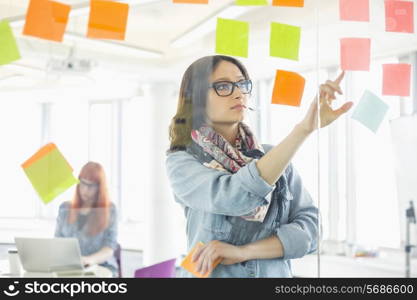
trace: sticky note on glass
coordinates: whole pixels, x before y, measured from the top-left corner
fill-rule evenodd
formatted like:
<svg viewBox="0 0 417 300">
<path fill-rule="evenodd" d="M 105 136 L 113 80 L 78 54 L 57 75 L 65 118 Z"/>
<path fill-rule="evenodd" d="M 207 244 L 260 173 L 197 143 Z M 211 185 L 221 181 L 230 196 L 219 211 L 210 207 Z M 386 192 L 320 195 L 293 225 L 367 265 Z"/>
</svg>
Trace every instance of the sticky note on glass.
<svg viewBox="0 0 417 300">
<path fill-rule="evenodd" d="M 339 0 L 339 9 L 340 19 L 344 21 L 356 21 L 369 22 L 369 0 Z"/>
<path fill-rule="evenodd" d="M 385 22 L 387 32 L 395 32 L 414 33 L 414 6 L 413 2 L 409 1 L 385 1 Z"/>
<path fill-rule="evenodd" d="M 272 6 L 281 6 L 298 7 L 304 7 L 304 0 L 273 0 Z"/>
<path fill-rule="evenodd" d="M 368 128 L 375 133 L 376 133 L 386 114 L 388 110 L 389 106 L 385 103 L 376 95 L 369 91 L 365 91 L 360 101 L 356 106 L 351 118 L 356 120 Z"/>
<path fill-rule="evenodd" d="M 210 274 L 209 272 L 202 274 L 196 271 L 196 262 L 192 262 L 192 257 L 195 252 L 198 248 L 203 246 L 205 244 L 202 242 L 198 242 L 184 259 L 181 264 L 181 268 L 182 267 L 186 270 L 191 273 L 195 276 L 201 278 L 207 278 Z M 218 258 L 213 264 L 212 270 L 213 269 L 220 263 L 222 259 Z"/>
<path fill-rule="evenodd" d="M 208 0 L 174 0 L 171 2 L 176 3 L 180 3 L 197 4 L 208 4 Z"/>
<path fill-rule="evenodd" d="M 49 143 L 43 147 L 25 162 L 21 165 L 29 180 L 41 199 L 46 204 L 50 202 L 59 195 L 78 182 L 78 180 L 73 176 L 71 167 L 58 149 L 55 144 Z"/>
<path fill-rule="evenodd" d="M 0 21 L 0 65 L 8 64 L 21 58 L 16 41 L 8 21 Z"/>
<path fill-rule="evenodd" d="M 272 104 L 280 104 L 294 106 L 300 106 L 304 90 L 305 83 L 305 79 L 300 75 L 294 72 L 287 71 L 281 70 L 277 70 L 275 80 L 273 91 L 272 100 Z"/>
<path fill-rule="evenodd" d="M 249 30 L 249 24 L 246 22 L 227 19 L 217 18 L 216 37 L 216 46 L 215 53 L 220 54 L 244 57 L 248 57 Z"/>
<path fill-rule="evenodd" d="M 236 0 L 235 4 L 237 5 L 246 6 L 261 6 L 268 5 L 268 1 L 266 0 Z"/>
<path fill-rule="evenodd" d="M 104 0 L 91 0 L 90 5 L 90 11 L 88 25 L 87 37 L 92 38 L 103 39 L 124 40 L 125 36 L 129 9 L 129 4 Z"/>
<path fill-rule="evenodd" d="M 383 90 L 382 94 L 384 95 L 401 96 L 406 97 L 410 96 L 411 71 L 411 64 L 383 64 Z"/>
<path fill-rule="evenodd" d="M 341 66 L 342 70 L 363 71 L 369 71 L 370 63 L 370 54 L 371 40 L 368 38 L 342 38 L 340 41 L 340 48 Z"/>
<path fill-rule="evenodd" d="M 300 43 L 301 29 L 300 27 L 284 24 L 272 22 L 271 24 L 270 43 L 270 56 L 279 57 L 294 60 L 298 60 Z"/>
<path fill-rule="evenodd" d="M 64 33 L 68 22 L 68 18 L 71 7 L 68 5 L 48 0 L 31 0 L 28 7 L 26 17 L 23 34 L 53 41 L 62 42 Z"/>
</svg>

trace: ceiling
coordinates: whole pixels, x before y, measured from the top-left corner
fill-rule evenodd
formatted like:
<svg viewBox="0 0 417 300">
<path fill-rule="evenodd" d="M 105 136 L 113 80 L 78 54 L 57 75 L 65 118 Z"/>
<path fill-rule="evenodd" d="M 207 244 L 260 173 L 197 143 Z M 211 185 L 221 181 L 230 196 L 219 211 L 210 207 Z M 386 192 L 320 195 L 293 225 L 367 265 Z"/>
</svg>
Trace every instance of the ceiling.
<svg viewBox="0 0 417 300">
<path fill-rule="evenodd" d="M 248 7 L 243 13 L 237 10 L 242 9 L 234 5 L 235 0 L 210 0 L 208 5 L 173 4 L 171 0 L 131 0 L 119 1 L 129 3 L 130 7 L 125 41 L 97 43 L 85 38 L 88 20 L 89 1 L 71 0 L 59 0 L 73 7 L 74 15 L 70 17 L 63 43 L 52 42 L 22 35 L 22 29 L 29 0 L 0 0 L 0 19 L 8 19 L 13 21 L 13 28 L 23 58 L 14 64 L 0 67 L 0 76 L 17 65 L 31 66 L 34 70 L 44 70 L 47 61 L 52 57 L 66 57 L 73 47 L 78 57 L 93 58 L 99 62 L 101 70 L 98 74 L 103 74 L 109 70 L 140 80 L 178 80 L 187 65 L 200 56 L 214 54 L 215 42 L 215 22 L 204 26 L 204 31 L 193 40 L 181 47 L 173 47 L 172 42 L 207 20 L 213 20 L 229 7 L 230 18 L 250 22 L 249 58 L 240 59 L 248 66 L 251 73 L 261 77 L 270 77 L 276 68 L 286 68 L 297 70 L 313 69 L 317 66 L 339 65 L 338 40 L 342 37 L 372 37 L 372 57 L 378 57 L 417 51 L 417 34 L 390 33 L 384 32 L 384 0 L 371 0 L 371 19 L 370 23 L 344 22 L 339 21 L 338 0 L 305 0 L 305 8 L 293 8 L 268 6 L 260 7 Z M 299 61 L 291 61 L 269 56 L 269 28 L 271 22 L 285 23 L 302 27 L 301 47 Z M 139 50 L 145 50 L 155 57 L 142 57 Z"/>
</svg>

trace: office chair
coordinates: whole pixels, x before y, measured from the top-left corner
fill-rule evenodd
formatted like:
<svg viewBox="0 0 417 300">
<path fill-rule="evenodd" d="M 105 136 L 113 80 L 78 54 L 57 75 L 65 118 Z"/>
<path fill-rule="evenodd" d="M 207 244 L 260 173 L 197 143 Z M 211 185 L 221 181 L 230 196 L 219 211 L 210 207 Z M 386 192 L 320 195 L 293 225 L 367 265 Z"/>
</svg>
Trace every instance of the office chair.
<svg viewBox="0 0 417 300">
<path fill-rule="evenodd" d="M 118 277 L 121 278 L 122 278 L 122 274 L 121 257 L 121 248 L 120 244 L 117 244 L 117 247 L 113 254 L 117 263 L 118 267 Z"/>
</svg>

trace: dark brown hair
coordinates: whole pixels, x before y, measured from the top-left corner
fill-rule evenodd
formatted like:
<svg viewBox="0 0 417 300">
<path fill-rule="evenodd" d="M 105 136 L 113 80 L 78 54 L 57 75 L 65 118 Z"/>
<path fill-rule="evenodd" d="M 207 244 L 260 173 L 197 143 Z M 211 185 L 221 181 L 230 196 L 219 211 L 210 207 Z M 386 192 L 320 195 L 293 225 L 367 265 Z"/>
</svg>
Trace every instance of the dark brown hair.
<svg viewBox="0 0 417 300">
<path fill-rule="evenodd" d="M 198 129 L 206 122 L 206 106 L 210 76 L 214 72 L 221 61 L 227 61 L 232 63 L 238 67 L 242 73 L 245 79 L 249 79 L 248 72 L 241 62 L 232 57 L 219 55 L 201 57 L 188 67 L 183 76 L 180 89 L 177 111 L 171 122 L 169 129 L 170 147 L 169 151 L 181 151 L 186 150 L 187 146 L 191 143 L 191 133 L 192 129 Z"/>
</svg>

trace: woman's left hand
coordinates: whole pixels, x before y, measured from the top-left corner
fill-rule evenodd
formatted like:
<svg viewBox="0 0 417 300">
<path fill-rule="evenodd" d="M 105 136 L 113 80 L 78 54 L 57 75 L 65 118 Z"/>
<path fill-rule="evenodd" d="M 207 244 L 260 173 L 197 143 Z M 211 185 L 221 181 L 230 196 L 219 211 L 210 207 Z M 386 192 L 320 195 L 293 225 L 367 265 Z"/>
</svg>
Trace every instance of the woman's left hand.
<svg viewBox="0 0 417 300">
<path fill-rule="evenodd" d="M 324 127 L 329 125 L 343 114 L 347 112 L 352 106 L 354 102 L 347 102 L 343 104 L 340 108 L 334 110 L 331 106 L 331 102 L 336 99 L 336 92 L 342 95 L 342 91 L 340 87 L 340 84 L 344 77 L 345 72 L 343 71 L 335 81 L 327 80 L 325 84 L 320 85 L 319 96 L 315 98 L 311 104 L 309 109 L 304 119 L 300 124 L 306 131 L 310 133 L 318 128 L 318 116 L 317 111 L 318 105 L 318 97 L 320 101 L 319 105 L 320 117 L 320 127 Z"/>
<path fill-rule="evenodd" d="M 221 264 L 229 265 L 239 263 L 245 261 L 244 251 L 241 247 L 230 244 L 216 240 L 214 240 L 198 248 L 193 255 L 192 260 L 194 262 L 196 262 L 196 271 L 201 274 L 205 274 L 212 271 L 212 266 L 216 260 L 221 259 Z"/>
</svg>

